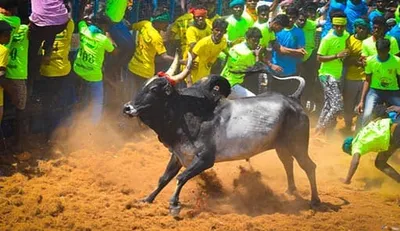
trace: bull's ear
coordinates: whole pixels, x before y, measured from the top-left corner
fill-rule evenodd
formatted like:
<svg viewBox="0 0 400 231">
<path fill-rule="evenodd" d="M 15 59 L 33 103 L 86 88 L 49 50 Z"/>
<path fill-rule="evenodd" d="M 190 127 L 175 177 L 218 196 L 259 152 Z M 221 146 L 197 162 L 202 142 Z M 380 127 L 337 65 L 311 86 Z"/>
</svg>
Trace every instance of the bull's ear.
<svg viewBox="0 0 400 231">
<path fill-rule="evenodd" d="M 217 81 L 215 81 L 215 83 L 212 89 L 212 91 L 216 93 L 217 92 L 221 95 L 225 97 L 228 97 L 231 92 L 231 87 L 228 81 L 223 77 L 221 77 L 219 76 Z"/>
<path fill-rule="evenodd" d="M 164 87 L 164 91 L 167 96 L 171 95 L 173 90 L 173 89 L 172 85 L 168 83 L 168 85 L 167 83 Z"/>
<path fill-rule="evenodd" d="M 224 77 L 218 76 L 211 76 L 210 83 L 210 89 L 214 102 L 220 101 L 219 100 L 223 97 L 228 97 L 231 91 L 231 88 L 229 83 Z"/>
</svg>

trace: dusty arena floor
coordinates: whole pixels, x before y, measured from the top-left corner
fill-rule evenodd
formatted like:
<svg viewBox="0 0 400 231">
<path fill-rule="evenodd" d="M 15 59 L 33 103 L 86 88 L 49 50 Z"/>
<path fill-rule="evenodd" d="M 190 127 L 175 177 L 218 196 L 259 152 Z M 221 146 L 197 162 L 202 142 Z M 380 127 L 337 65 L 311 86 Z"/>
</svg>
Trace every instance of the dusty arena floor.
<svg viewBox="0 0 400 231">
<path fill-rule="evenodd" d="M 168 215 L 168 201 L 174 189 L 175 181 L 171 182 L 159 196 L 153 204 L 143 204 L 138 202 L 154 188 L 168 161 L 169 154 L 152 132 L 146 131 L 138 138 L 125 142 L 119 135 L 108 133 L 99 138 L 82 130 L 74 138 L 64 142 L 64 147 L 78 146 L 83 143 L 87 146 L 69 154 L 58 153 L 50 159 L 40 161 L 34 173 L 29 174 L 22 171 L 0 179 L 0 230 L 194 230 L 325 230 L 344 230 L 348 231 L 381 230 L 384 225 L 400 227 L 400 186 L 383 175 L 373 166 L 374 154 L 363 157 L 358 171 L 351 185 L 344 185 L 338 180 L 345 176 L 351 158 L 340 151 L 340 136 L 331 138 L 328 144 L 310 143 L 310 156 L 317 164 L 317 180 L 322 204 L 318 210 L 310 210 L 308 203 L 310 198 L 309 184 L 305 174 L 296 164 L 295 175 L 298 192 L 296 196 L 285 194 L 286 186 L 286 177 L 283 167 L 274 151 L 265 152 L 251 159 L 250 163 L 239 161 L 216 164 L 213 170 L 189 182 L 181 193 L 182 210 L 180 219 L 175 219 Z M 17 165 L 24 164 L 22 159 Z M 400 165 L 395 166 L 400 171 Z"/>
</svg>

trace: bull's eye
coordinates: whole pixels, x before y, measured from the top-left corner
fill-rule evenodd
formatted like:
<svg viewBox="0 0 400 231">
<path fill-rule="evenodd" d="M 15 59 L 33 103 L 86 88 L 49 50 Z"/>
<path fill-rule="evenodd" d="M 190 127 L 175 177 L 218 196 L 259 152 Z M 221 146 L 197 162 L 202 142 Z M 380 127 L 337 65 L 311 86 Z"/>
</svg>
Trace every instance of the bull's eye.
<svg viewBox="0 0 400 231">
<path fill-rule="evenodd" d="M 150 91 L 153 93 L 157 93 L 157 87 L 154 87 L 150 88 Z"/>
</svg>

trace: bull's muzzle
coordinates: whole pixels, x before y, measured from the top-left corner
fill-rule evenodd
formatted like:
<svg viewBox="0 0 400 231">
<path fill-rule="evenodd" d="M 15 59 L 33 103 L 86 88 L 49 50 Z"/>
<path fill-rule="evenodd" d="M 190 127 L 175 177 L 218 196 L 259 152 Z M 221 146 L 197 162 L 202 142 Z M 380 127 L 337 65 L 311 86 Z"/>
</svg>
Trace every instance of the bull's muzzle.
<svg viewBox="0 0 400 231">
<path fill-rule="evenodd" d="M 134 108 L 134 106 L 129 102 L 125 104 L 124 103 L 123 113 L 131 117 L 133 117 L 138 115 L 138 110 Z"/>
</svg>

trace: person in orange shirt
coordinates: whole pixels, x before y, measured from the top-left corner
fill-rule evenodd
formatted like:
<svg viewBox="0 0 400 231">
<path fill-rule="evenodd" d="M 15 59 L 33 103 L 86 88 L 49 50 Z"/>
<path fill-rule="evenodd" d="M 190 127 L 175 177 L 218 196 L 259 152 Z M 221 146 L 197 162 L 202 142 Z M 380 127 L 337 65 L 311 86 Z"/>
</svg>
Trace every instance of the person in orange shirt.
<svg viewBox="0 0 400 231">
<path fill-rule="evenodd" d="M 248 24 L 252 26 L 257 20 L 257 16 L 256 7 L 259 0 L 246 0 L 246 5 L 245 10 L 242 16 L 243 17 L 245 18 L 248 23 Z"/>
</svg>

